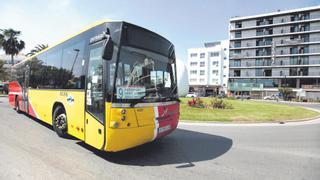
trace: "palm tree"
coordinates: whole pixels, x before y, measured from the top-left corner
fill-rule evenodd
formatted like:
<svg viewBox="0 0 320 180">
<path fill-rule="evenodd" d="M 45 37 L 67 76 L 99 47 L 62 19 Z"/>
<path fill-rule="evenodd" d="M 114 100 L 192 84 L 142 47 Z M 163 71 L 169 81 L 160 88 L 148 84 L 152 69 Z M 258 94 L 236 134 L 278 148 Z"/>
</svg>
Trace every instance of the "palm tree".
<svg viewBox="0 0 320 180">
<path fill-rule="evenodd" d="M 41 51 L 47 48 L 48 48 L 48 44 L 39 44 L 33 48 L 28 54 L 25 55 L 27 56 L 32 56 Z"/>
<path fill-rule="evenodd" d="M 1 41 L 1 45 L 3 49 L 7 55 L 11 55 L 11 62 L 13 66 L 14 64 L 14 55 L 20 54 L 19 53 L 20 51 L 25 48 L 25 42 L 21 40 L 18 39 L 18 36 L 20 36 L 22 32 L 11 29 L 2 29 L 2 35 L 0 38 L 2 39 Z"/>
</svg>

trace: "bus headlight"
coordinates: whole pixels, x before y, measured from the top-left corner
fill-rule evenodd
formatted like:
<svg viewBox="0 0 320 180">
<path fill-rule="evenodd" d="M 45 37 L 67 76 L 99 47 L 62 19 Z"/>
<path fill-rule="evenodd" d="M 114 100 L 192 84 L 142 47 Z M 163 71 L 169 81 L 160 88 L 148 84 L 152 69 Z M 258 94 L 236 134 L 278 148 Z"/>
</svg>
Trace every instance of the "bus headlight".
<svg viewBox="0 0 320 180">
<path fill-rule="evenodd" d="M 109 122 L 111 123 L 111 127 L 114 128 L 118 128 L 120 124 L 118 123 L 120 122 L 113 121 Z"/>
</svg>

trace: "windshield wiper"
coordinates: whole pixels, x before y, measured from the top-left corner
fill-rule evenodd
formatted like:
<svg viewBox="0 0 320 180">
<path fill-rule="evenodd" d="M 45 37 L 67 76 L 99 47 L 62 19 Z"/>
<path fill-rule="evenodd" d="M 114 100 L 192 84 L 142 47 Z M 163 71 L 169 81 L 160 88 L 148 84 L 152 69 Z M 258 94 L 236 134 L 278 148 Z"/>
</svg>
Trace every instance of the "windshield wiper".
<svg viewBox="0 0 320 180">
<path fill-rule="evenodd" d="M 164 97 L 167 98 L 173 99 L 179 102 L 181 101 L 178 97 L 174 96 L 172 96 L 175 91 L 176 88 L 177 90 L 177 84 L 173 87 L 175 88 L 172 88 L 168 96 Z"/>
<path fill-rule="evenodd" d="M 137 99 L 134 101 L 130 103 L 130 107 L 133 108 L 134 108 L 136 104 L 140 103 L 141 101 L 142 100 L 147 96 L 145 95 L 143 96 L 138 99 Z"/>
</svg>

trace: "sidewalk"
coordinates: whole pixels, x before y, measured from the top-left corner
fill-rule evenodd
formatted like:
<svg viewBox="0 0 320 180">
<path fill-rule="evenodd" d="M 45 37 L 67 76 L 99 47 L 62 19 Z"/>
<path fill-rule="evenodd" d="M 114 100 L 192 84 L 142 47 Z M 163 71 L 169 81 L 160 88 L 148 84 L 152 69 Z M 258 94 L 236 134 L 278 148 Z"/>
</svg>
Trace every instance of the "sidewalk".
<svg viewBox="0 0 320 180">
<path fill-rule="evenodd" d="M 275 103 L 290 104 L 295 104 L 299 105 L 310 104 L 320 105 L 320 103 L 318 102 L 301 102 L 287 101 L 281 100 L 277 101 L 275 100 L 271 100 L 255 99 L 251 99 L 252 101 L 265 102 Z"/>
</svg>

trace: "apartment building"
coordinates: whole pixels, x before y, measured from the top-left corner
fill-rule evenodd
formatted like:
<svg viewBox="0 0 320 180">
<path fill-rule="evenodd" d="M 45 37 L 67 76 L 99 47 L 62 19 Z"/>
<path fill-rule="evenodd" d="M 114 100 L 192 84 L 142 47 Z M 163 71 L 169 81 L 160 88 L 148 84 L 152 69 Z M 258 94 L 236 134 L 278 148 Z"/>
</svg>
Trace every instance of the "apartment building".
<svg viewBox="0 0 320 180">
<path fill-rule="evenodd" d="M 205 96 L 216 95 L 222 92 L 227 92 L 227 88 L 229 71 L 229 40 L 224 40 L 222 41 L 212 42 L 204 44 L 204 47 L 198 48 L 194 48 L 188 49 L 188 66 L 189 87 L 190 91 L 195 91 L 201 96 Z"/>
<path fill-rule="evenodd" d="M 319 92 L 320 82 L 320 6 L 316 6 L 301 9 L 289 10 L 251 16 L 230 18 L 229 34 L 230 38 L 230 75 L 229 80 L 230 84 L 229 91 L 260 91 L 261 96 L 276 92 L 278 88 L 284 86 L 294 88 L 295 92 L 299 89 L 304 89 L 309 92 L 310 97 L 316 97 L 320 98 Z"/>
</svg>

